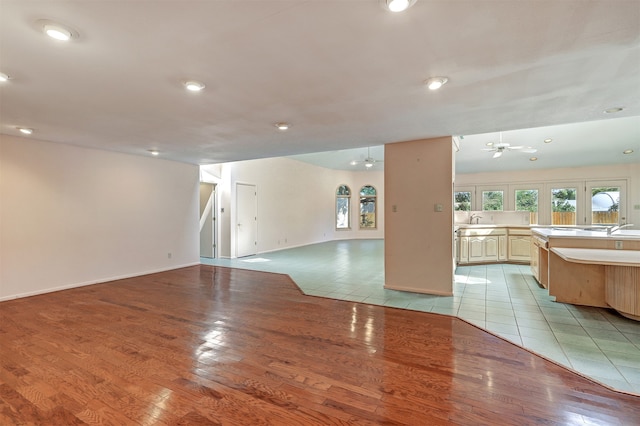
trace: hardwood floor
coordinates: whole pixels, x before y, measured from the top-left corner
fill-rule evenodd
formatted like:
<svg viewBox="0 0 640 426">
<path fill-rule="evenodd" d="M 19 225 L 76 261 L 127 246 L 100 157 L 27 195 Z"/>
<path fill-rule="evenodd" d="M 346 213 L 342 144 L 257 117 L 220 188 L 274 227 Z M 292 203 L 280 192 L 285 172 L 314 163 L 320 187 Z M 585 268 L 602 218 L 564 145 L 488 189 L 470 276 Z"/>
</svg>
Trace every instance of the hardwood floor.
<svg viewBox="0 0 640 426">
<path fill-rule="evenodd" d="M 611 424 L 634 425 L 640 422 L 640 398 L 609 390 L 454 317 L 302 295 L 288 276 L 203 265 L 0 303 L 0 425 L 74 425 L 78 424 L 149 425 L 265 424 L 282 425 L 379 424 L 476 424 L 524 425 Z"/>
</svg>

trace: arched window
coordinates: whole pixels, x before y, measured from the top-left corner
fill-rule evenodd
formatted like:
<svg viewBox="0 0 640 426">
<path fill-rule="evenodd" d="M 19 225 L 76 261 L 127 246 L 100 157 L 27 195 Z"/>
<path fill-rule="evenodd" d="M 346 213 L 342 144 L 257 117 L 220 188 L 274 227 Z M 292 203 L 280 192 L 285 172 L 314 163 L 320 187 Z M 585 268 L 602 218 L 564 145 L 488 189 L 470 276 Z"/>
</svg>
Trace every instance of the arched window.
<svg viewBox="0 0 640 426">
<path fill-rule="evenodd" d="M 350 229 L 350 202 L 351 192 L 350 188 L 346 185 L 340 185 L 336 192 L 336 229 Z"/>
<path fill-rule="evenodd" d="M 369 185 L 365 185 L 360 190 L 360 218 L 359 225 L 360 229 L 375 229 L 377 225 L 376 218 L 376 203 L 377 193 L 375 188 Z"/>
</svg>

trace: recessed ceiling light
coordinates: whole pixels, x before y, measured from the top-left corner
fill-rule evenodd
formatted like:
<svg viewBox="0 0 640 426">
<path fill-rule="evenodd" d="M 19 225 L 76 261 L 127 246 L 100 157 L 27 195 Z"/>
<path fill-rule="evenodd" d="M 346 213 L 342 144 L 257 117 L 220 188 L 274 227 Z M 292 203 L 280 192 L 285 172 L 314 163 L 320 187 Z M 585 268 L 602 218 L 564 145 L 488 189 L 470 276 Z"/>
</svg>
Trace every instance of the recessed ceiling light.
<svg viewBox="0 0 640 426">
<path fill-rule="evenodd" d="M 9 80 L 10 77 L 7 74 L 3 73 L 0 72 L 0 82 L 4 82 Z"/>
<path fill-rule="evenodd" d="M 46 19 L 42 19 L 35 21 L 34 28 L 40 31 L 44 32 L 44 34 L 56 40 L 63 41 L 67 41 L 79 38 L 79 33 L 74 29 L 67 25 L 57 22 Z"/>
<path fill-rule="evenodd" d="M 492 142 L 488 142 L 487 141 L 486 146 L 490 146 L 490 147 L 494 145 L 494 143 Z"/>
<path fill-rule="evenodd" d="M 429 90 L 437 90 L 442 87 L 442 86 L 448 82 L 448 78 L 446 77 L 432 77 L 425 81 L 425 83 Z"/>
<path fill-rule="evenodd" d="M 625 154 L 631 154 L 635 151 L 632 149 L 626 149 L 628 150 L 624 150 L 623 153 L 623 154 L 627 155 Z"/>
<path fill-rule="evenodd" d="M 159 151 L 158 150 L 150 149 L 152 150 L 148 150 L 150 154 L 154 156 L 158 156 L 159 155 Z"/>
<path fill-rule="evenodd" d="M 612 107 L 614 108 L 609 108 L 604 110 L 603 112 L 607 114 L 617 113 L 623 111 L 624 108 L 620 107 Z"/>
<path fill-rule="evenodd" d="M 29 128 L 19 127 L 17 129 L 22 133 L 26 135 L 31 135 L 33 133 L 33 129 Z"/>
<path fill-rule="evenodd" d="M 289 129 L 290 127 L 289 123 L 281 122 L 280 123 L 276 123 L 275 125 L 278 130 L 285 131 Z"/>
<path fill-rule="evenodd" d="M 402 12 L 410 7 L 415 4 L 416 0 L 380 0 L 382 6 L 387 10 L 394 12 Z"/>
<path fill-rule="evenodd" d="M 536 157 L 532 157 L 528 160 L 533 161 L 537 161 L 538 158 Z"/>
<path fill-rule="evenodd" d="M 551 143 L 552 141 L 552 139 L 550 138 L 546 138 L 548 139 L 544 139 L 544 143 Z"/>
<path fill-rule="evenodd" d="M 43 28 L 46 35 L 57 40 L 64 41 L 69 41 L 72 37 L 72 32 L 68 29 L 58 24 L 45 24 Z"/>
<path fill-rule="evenodd" d="M 188 81 L 184 83 L 186 89 L 190 91 L 197 92 L 202 90 L 206 87 L 203 83 L 196 81 Z"/>
<path fill-rule="evenodd" d="M 358 164 L 357 163 L 355 160 L 352 160 L 350 163 L 350 165 L 354 166 Z"/>
</svg>

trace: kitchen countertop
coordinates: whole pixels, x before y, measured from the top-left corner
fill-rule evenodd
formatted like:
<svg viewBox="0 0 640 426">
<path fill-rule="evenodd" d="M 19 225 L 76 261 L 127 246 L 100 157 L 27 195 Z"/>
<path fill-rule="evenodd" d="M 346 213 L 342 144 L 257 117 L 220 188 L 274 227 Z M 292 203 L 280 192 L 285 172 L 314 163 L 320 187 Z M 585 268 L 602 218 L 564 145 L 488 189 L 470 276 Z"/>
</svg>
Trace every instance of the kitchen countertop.
<svg viewBox="0 0 640 426">
<path fill-rule="evenodd" d="M 623 229 L 613 232 L 612 235 L 607 235 L 606 229 L 598 230 L 577 228 L 539 227 L 532 227 L 532 232 L 547 238 L 585 238 L 608 239 L 627 239 L 640 240 L 640 230 L 631 230 Z"/>
<path fill-rule="evenodd" d="M 458 224 L 454 224 L 454 227 L 465 229 L 480 229 L 503 228 L 519 228 L 528 229 L 532 227 L 531 225 L 527 225 L 521 224 L 520 225 L 514 224 L 468 224 L 460 223 Z"/>
<path fill-rule="evenodd" d="M 587 264 L 598 264 L 614 266 L 623 266 L 640 267 L 640 251 L 636 250 L 621 250 L 599 249 L 571 248 L 553 248 L 550 250 L 556 253 L 565 260 L 571 262 Z"/>
</svg>

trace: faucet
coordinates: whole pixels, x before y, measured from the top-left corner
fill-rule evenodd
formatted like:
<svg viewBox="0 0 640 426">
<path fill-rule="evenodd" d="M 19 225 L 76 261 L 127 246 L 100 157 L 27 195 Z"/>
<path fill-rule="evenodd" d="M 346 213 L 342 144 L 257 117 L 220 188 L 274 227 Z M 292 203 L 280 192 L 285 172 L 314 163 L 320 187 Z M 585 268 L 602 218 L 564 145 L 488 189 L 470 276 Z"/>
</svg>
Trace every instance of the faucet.
<svg viewBox="0 0 640 426">
<path fill-rule="evenodd" d="M 617 231 L 626 227 L 633 226 L 633 224 L 624 224 L 622 225 L 615 225 L 607 228 L 607 235 L 611 237 L 612 233 Z"/>
<path fill-rule="evenodd" d="M 479 219 L 483 217 L 478 214 L 472 213 L 469 219 L 469 224 L 471 224 L 473 223 L 473 219 L 476 219 L 476 224 L 480 223 L 479 222 Z"/>
</svg>

